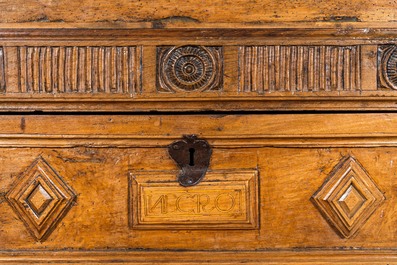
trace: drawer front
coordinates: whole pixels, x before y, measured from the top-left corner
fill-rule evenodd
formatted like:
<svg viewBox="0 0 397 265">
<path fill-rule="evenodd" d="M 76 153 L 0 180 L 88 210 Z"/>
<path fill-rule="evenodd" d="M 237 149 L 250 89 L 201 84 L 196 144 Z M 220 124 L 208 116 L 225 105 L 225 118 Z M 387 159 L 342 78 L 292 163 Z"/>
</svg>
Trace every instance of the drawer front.
<svg viewBox="0 0 397 265">
<path fill-rule="evenodd" d="M 396 168 L 395 157 L 397 133 L 397 114 L 341 114 L 337 115 L 225 115 L 204 116 L 200 115 L 105 116 L 3 116 L 0 120 L 0 166 L 1 170 L 0 187 L 0 261 L 9 259 L 10 251 L 22 256 L 28 251 L 44 253 L 61 250 L 61 256 L 105 250 L 112 251 L 122 259 L 126 249 L 131 251 L 132 259 L 138 250 L 239 251 L 267 250 L 262 257 L 296 250 L 309 251 L 315 249 L 319 251 L 365 249 L 370 253 L 396 248 Z M 181 186 L 177 178 L 181 170 L 169 154 L 168 145 L 192 133 L 207 141 L 212 150 L 209 167 L 204 177 L 198 184 L 187 187 Z M 392 251 L 383 257 L 395 257 Z M 44 258 L 52 259 L 50 254 Z"/>
</svg>

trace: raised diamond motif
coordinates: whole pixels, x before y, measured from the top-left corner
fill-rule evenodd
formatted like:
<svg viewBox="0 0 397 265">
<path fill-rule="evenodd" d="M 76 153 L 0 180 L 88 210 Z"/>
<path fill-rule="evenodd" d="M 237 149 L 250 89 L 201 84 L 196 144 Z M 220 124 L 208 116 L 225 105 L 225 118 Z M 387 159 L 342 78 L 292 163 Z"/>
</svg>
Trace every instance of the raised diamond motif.
<svg viewBox="0 0 397 265">
<path fill-rule="evenodd" d="M 26 202 L 36 215 L 39 219 L 40 216 L 45 210 L 51 202 L 53 199 L 52 197 L 40 183 L 38 183 L 30 195 L 27 197 Z"/>
<path fill-rule="evenodd" d="M 312 197 L 313 204 L 318 208 L 325 218 L 343 238 L 348 238 L 354 235 L 365 223 L 368 219 L 385 199 L 385 197 L 365 170 L 353 157 L 347 157 L 340 162 L 335 168 L 322 186 Z"/>
<path fill-rule="evenodd" d="M 40 157 L 32 163 L 29 167 L 14 184 L 10 191 L 6 195 L 6 199 L 21 219 L 26 225 L 29 231 L 37 240 L 41 241 L 45 240 L 73 205 L 76 195 L 72 190 L 50 166 L 44 159 Z"/>
<path fill-rule="evenodd" d="M 342 208 L 349 217 L 349 218 L 353 217 L 356 212 L 362 207 L 366 200 L 366 198 L 353 186 L 355 185 L 350 185 L 347 190 L 343 193 L 339 200 L 339 203 Z"/>
</svg>

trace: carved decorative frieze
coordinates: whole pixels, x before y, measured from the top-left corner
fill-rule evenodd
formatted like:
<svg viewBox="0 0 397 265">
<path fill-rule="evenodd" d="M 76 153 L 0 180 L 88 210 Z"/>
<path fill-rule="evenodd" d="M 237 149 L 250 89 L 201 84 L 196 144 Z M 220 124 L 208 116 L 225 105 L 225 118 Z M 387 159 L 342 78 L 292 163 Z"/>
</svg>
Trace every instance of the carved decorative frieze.
<svg viewBox="0 0 397 265">
<path fill-rule="evenodd" d="M 381 88 L 397 89 L 397 45 L 380 45 L 378 48 L 378 87 Z"/>
<path fill-rule="evenodd" d="M 257 183 L 258 173 L 254 171 L 241 171 L 225 173 L 212 172 L 207 174 L 206 179 L 195 186 L 183 187 L 175 180 L 175 172 L 168 173 L 147 171 L 143 172 L 131 173 L 130 180 L 130 222 L 132 227 L 136 229 L 230 229 L 256 229 L 258 225 L 258 212 Z"/>
<path fill-rule="evenodd" d="M 333 171 L 323 185 L 312 197 L 312 203 L 318 208 L 325 218 L 343 238 L 349 238 L 359 231 L 369 218 L 385 199 L 385 197 L 365 170 L 353 157 L 348 157 L 340 162 Z"/>
<path fill-rule="evenodd" d="M 265 93 L 280 91 L 297 92 L 336 91 L 355 91 L 361 89 L 360 80 L 361 71 L 360 64 L 360 46 L 241 46 L 239 53 L 239 91 Z"/>
<path fill-rule="evenodd" d="M 206 91 L 213 90 L 217 91 L 222 90 L 223 82 L 223 51 L 222 47 L 194 46 L 181 46 L 177 47 L 171 46 L 161 46 L 157 48 L 157 90 L 160 92 L 174 92 L 183 91 L 187 92 L 196 91 Z"/>
<path fill-rule="evenodd" d="M 23 93 L 114 93 L 120 94 L 125 93 L 129 94 L 133 93 L 137 93 L 141 91 L 140 78 L 141 80 L 141 61 L 140 48 L 123 46 L 101 47 L 88 46 L 80 47 L 75 46 L 57 47 L 47 46 L 49 47 L 17 47 L 17 54 L 19 91 Z"/>
<path fill-rule="evenodd" d="M 51 167 L 43 158 L 39 158 L 31 164 L 31 165 L 20 177 L 5 197 L 16 213 L 25 224 L 32 236 L 39 241 L 43 241 L 48 237 L 72 206 L 75 200 L 76 196 L 73 191 Z"/>
</svg>

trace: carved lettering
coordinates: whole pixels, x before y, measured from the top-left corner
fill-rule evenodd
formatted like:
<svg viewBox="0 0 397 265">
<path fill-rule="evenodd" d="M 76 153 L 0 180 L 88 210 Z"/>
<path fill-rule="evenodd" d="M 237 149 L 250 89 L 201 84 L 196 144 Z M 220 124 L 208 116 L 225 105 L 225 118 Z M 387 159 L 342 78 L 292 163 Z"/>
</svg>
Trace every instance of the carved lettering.
<svg viewBox="0 0 397 265">
<path fill-rule="evenodd" d="M 200 193 L 184 191 L 171 194 L 162 194 L 157 192 L 158 190 L 153 191 L 145 189 L 146 196 L 145 200 L 145 210 L 149 216 L 157 216 L 166 215 L 171 213 L 195 215 L 232 213 L 237 214 L 242 214 L 240 201 L 241 199 L 241 190 L 235 191 L 236 190 L 226 191 L 225 190 L 219 191 L 216 190 L 205 193 Z"/>
<path fill-rule="evenodd" d="M 131 220 L 133 228 L 156 229 L 168 229 L 172 228 L 193 229 L 255 229 L 257 226 L 257 171 L 239 171 L 235 173 L 208 173 L 205 181 L 191 187 L 182 187 L 175 179 L 175 171 L 168 174 L 163 173 L 141 172 L 133 177 L 131 183 L 131 202 L 132 212 Z M 158 182 L 150 180 L 156 179 Z"/>
<path fill-rule="evenodd" d="M 156 208 L 160 207 L 162 215 L 167 213 L 167 206 L 166 204 L 168 200 L 167 199 L 167 195 L 162 195 L 158 198 L 154 204 L 154 205 L 151 204 L 153 195 L 152 197 L 150 194 L 150 196 L 146 196 L 148 197 L 148 202 L 150 202 L 146 205 L 148 205 L 147 209 L 148 208 L 149 213 L 151 213 L 155 212 Z"/>
</svg>

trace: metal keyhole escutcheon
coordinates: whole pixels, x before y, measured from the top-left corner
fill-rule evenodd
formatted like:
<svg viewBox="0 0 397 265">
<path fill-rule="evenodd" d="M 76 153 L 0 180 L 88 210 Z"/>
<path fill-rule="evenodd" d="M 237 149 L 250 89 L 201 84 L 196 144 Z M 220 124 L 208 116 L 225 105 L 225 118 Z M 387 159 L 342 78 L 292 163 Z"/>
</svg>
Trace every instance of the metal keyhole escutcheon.
<svg viewBox="0 0 397 265">
<path fill-rule="evenodd" d="M 204 177 L 209 166 L 211 156 L 212 152 L 212 149 L 206 140 L 200 139 L 195 135 L 185 135 L 182 140 L 179 140 L 174 142 L 168 146 L 168 151 L 170 156 L 176 163 L 181 169 L 178 177 L 178 181 L 183 187 L 193 186 L 199 183 Z"/>
</svg>

